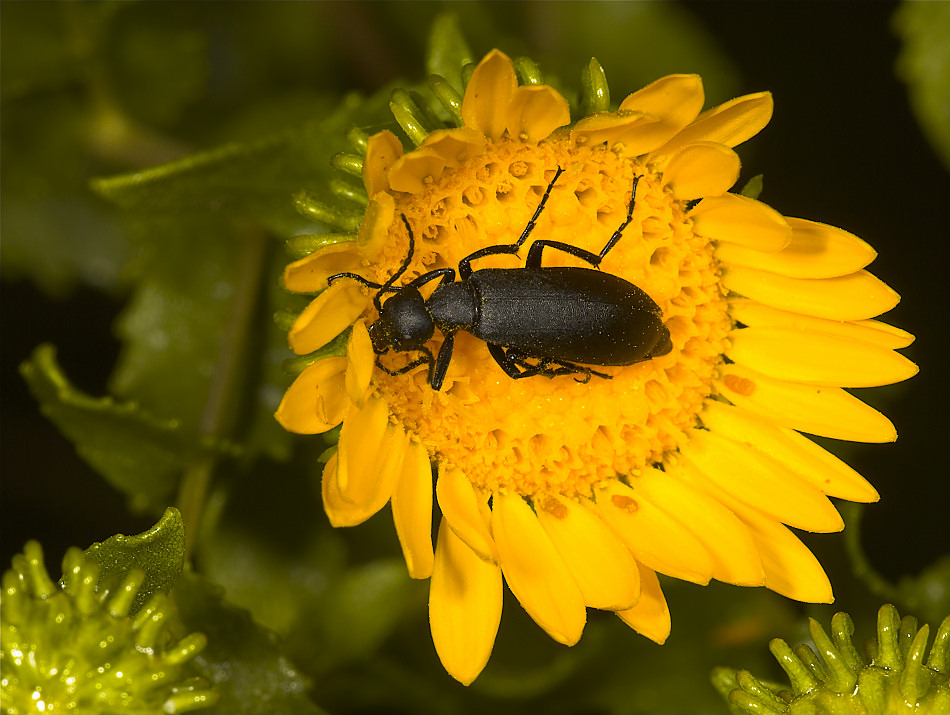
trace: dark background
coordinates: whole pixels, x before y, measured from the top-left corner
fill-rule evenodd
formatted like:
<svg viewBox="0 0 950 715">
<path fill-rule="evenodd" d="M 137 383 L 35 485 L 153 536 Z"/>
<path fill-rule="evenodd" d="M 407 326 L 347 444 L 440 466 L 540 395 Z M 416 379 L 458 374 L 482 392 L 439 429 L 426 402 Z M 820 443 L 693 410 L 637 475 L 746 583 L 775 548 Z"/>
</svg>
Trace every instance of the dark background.
<svg viewBox="0 0 950 715">
<path fill-rule="evenodd" d="M 895 423 L 901 438 L 893 445 L 834 445 L 834 450 L 870 480 L 881 493 L 881 501 L 865 511 L 864 544 L 876 567 L 891 578 L 918 572 L 947 548 L 947 505 L 950 501 L 947 398 L 950 361 L 947 242 L 950 213 L 948 173 L 928 146 L 909 109 L 906 90 L 893 73 L 899 44 L 889 25 L 895 2 L 691 2 L 683 4 L 712 34 L 742 72 L 741 92 L 772 90 L 776 109 L 771 125 L 755 140 L 752 153 L 741 151 L 744 178 L 765 173 L 764 200 L 783 213 L 843 227 L 873 244 L 880 256 L 870 269 L 903 296 L 901 304 L 883 319 L 918 335 L 918 341 L 904 352 L 921 366 L 921 373 L 905 385 L 857 392 L 860 398 L 882 409 Z M 123 498 L 93 473 L 40 414 L 18 373 L 18 366 L 41 341 L 58 345 L 60 361 L 77 385 L 93 395 L 103 394 L 119 348 L 110 327 L 124 304 L 121 298 L 81 287 L 64 299 L 50 299 L 26 281 L 4 282 L 0 290 L 2 405 L 0 412 L 1 524 L 3 568 L 28 538 L 40 538 L 53 565 L 69 545 L 85 546 L 117 532 L 137 533 L 154 520 L 129 516 Z M 375 22 L 375 3 L 334 4 L 324 19 L 333 23 L 342 61 L 332 76 L 337 88 L 361 87 L 368 92 L 399 76 L 421 77 L 421 45 L 415 55 L 399 51 L 383 23 Z M 544 68 L 559 61 L 541 10 L 532 4 L 498 3 L 489 10 L 501 27 L 515 27 L 524 46 Z M 611 77 L 611 58 L 597 55 Z M 490 48 L 472 45 L 476 55 Z"/>
</svg>

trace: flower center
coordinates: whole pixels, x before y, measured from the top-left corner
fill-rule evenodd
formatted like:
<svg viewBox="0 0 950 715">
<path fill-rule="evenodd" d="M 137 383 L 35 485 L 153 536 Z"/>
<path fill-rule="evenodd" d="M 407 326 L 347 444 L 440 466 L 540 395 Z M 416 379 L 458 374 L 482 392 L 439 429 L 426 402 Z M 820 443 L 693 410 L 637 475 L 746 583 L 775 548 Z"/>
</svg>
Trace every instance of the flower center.
<svg viewBox="0 0 950 715">
<path fill-rule="evenodd" d="M 472 269 L 523 267 L 529 245 L 540 238 L 560 241 L 598 254 L 626 218 L 634 176 L 640 175 L 633 219 L 599 267 L 643 289 L 659 306 L 675 347 L 666 355 L 629 366 L 594 368 L 614 378 L 593 377 L 583 384 L 581 375 L 511 379 L 494 361 L 485 342 L 464 331 L 456 334 L 454 351 L 441 392 L 431 390 L 424 367 L 394 377 L 377 368 L 373 381 L 395 418 L 420 439 L 441 465 L 461 468 L 476 487 L 490 491 L 512 491 L 527 496 L 545 492 L 590 495 L 592 484 L 657 463 L 678 447 L 707 395 L 731 325 L 709 241 L 693 234 L 683 205 L 662 188 L 662 177 L 616 149 L 577 147 L 558 134 L 536 146 L 509 140 L 491 141 L 484 153 L 447 172 L 420 194 L 398 194 L 396 212 L 406 214 L 416 240 L 414 259 L 399 285 L 435 268 L 451 267 L 479 248 L 517 242 L 559 166 L 563 169 L 531 234 L 517 256 L 490 256 L 473 262 Z M 382 281 L 398 269 L 408 253 L 408 234 L 398 219 L 378 261 L 375 280 Z M 544 249 L 543 266 L 592 267 L 582 260 L 556 249 Z M 385 367 L 395 371 L 418 355 L 390 352 L 380 358 Z M 437 355 L 443 337 L 438 333 L 427 345 Z M 426 295 L 438 284 L 434 280 L 423 290 Z"/>
</svg>

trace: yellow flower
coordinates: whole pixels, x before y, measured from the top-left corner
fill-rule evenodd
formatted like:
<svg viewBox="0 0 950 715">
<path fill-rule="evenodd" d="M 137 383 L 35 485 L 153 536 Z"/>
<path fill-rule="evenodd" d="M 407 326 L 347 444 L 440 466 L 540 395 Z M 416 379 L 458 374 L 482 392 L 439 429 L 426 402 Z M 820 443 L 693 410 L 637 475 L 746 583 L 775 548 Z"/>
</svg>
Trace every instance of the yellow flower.
<svg viewBox="0 0 950 715">
<path fill-rule="evenodd" d="M 502 578 L 534 620 L 554 639 L 569 646 L 579 641 L 589 607 L 610 610 L 643 635 L 661 644 L 670 634 L 670 616 L 656 573 L 706 585 L 711 579 L 747 586 L 763 586 L 800 601 L 831 602 L 831 585 L 816 559 L 787 527 L 830 533 L 844 526 L 828 496 L 870 503 L 879 495 L 862 477 L 799 432 L 857 441 L 884 442 L 897 438 L 889 420 L 842 389 L 891 383 L 909 378 L 918 368 L 894 350 L 912 343 L 912 335 L 871 319 L 896 305 L 899 296 L 864 269 L 876 255 L 866 243 L 839 228 L 785 216 L 757 200 L 731 193 L 741 163 L 732 148 L 761 131 L 772 115 L 769 93 L 744 96 L 701 113 L 705 93 L 698 75 L 669 75 L 629 96 L 611 113 L 605 93 L 589 92 L 592 112 L 572 124 L 567 101 L 528 66 L 521 86 L 510 58 L 492 50 L 471 74 L 463 99 L 436 76 L 429 83 L 457 128 L 431 127 L 431 115 L 408 100 L 391 106 L 417 147 L 408 153 L 389 130 L 368 137 L 360 170 L 369 201 L 358 231 L 287 266 L 284 283 L 292 292 L 319 293 L 289 329 L 289 344 L 298 355 L 313 354 L 350 326 L 346 356 L 321 357 L 301 371 L 276 412 L 283 427 L 298 433 L 321 433 L 343 423 L 338 448 L 323 472 L 323 504 L 334 526 L 359 525 L 389 503 L 411 577 L 431 578 L 430 621 L 435 647 L 448 673 L 468 685 L 489 659 L 501 615 Z M 417 348 L 376 355 L 367 327 L 377 319 L 373 289 L 406 268 L 377 300 L 433 269 L 452 268 L 479 248 L 515 243 L 548 195 L 522 253 L 478 258 L 471 268 L 522 267 L 530 244 L 546 238 L 599 254 L 633 207 L 632 218 L 599 267 L 642 289 L 659 308 L 673 348 L 636 364 L 516 380 L 506 375 L 482 340 L 460 330 L 441 389 L 432 389 L 427 361 Z M 545 250 L 544 266 L 591 266 L 563 250 Z M 433 475 L 442 518 L 434 551 L 431 538 Z M 425 347 L 436 356 L 444 336 L 437 331 Z"/>
</svg>

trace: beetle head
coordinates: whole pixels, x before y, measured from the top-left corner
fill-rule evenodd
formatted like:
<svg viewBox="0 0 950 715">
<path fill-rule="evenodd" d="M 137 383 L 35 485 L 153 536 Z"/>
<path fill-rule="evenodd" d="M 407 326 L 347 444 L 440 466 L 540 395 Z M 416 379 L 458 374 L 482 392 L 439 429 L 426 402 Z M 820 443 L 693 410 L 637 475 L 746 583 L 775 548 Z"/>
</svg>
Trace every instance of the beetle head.
<svg viewBox="0 0 950 715">
<path fill-rule="evenodd" d="M 426 308 L 425 302 L 419 291 L 414 288 L 401 288 L 384 303 L 379 317 L 368 329 L 375 353 L 381 354 L 390 349 L 401 351 L 417 349 L 429 340 L 434 335 L 434 323 Z"/>
</svg>

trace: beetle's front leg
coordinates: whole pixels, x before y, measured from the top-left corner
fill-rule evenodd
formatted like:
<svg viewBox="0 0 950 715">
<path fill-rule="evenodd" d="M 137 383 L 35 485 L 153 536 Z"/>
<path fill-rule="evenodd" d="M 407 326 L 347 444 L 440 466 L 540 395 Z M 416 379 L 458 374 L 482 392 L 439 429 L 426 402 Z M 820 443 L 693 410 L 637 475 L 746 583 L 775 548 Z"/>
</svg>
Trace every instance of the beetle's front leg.
<svg viewBox="0 0 950 715">
<path fill-rule="evenodd" d="M 447 267 L 433 270 L 419 276 L 397 290 L 402 290 L 405 288 L 418 288 L 427 283 L 437 278 L 441 278 L 439 285 L 454 282 L 455 278 L 455 270 Z"/>
<path fill-rule="evenodd" d="M 641 177 L 639 175 L 634 177 L 631 194 L 631 198 L 625 219 L 609 239 L 598 255 L 594 253 L 563 242 L 545 239 L 540 239 L 531 245 L 526 262 L 526 267 L 533 268 L 541 268 L 541 252 L 546 247 L 555 248 L 586 261 L 595 267 L 599 266 L 605 256 L 616 244 L 620 239 L 625 228 L 631 223 L 636 201 L 637 186 Z"/>
<path fill-rule="evenodd" d="M 476 251 L 461 260 L 458 265 L 460 279 L 464 281 L 468 279 L 472 273 L 471 262 L 492 255 L 515 255 L 526 241 L 535 227 L 536 222 L 543 210 L 555 184 L 564 170 L 559 165 L 556 172 L 546 189 L 534 213 L 516 243 L 512 244 L 489 246 Z"/>
<path fill-rule="evenodd" d="M 391 369 L 382 364 L 378 357 L 375 364 L 382 370 L 389 375 L 394 376 L 402 375 L 421 365 L 427 365 L 430 377 L 432 373 L 435 360 L 430 349 L 424 346 L 413 348 L 423 353 L 421 357 L 415 359 L 398 369 Z"/>
<path fill-rule="evenodd" d="M 444 333 L 444 340 L 434 364 L 430 363 L 430 373 L 429 375 L 431 388 L 436 391 L 440 390 L 453 354 L 454 346 L 454 333 Z"/>
</svg>

